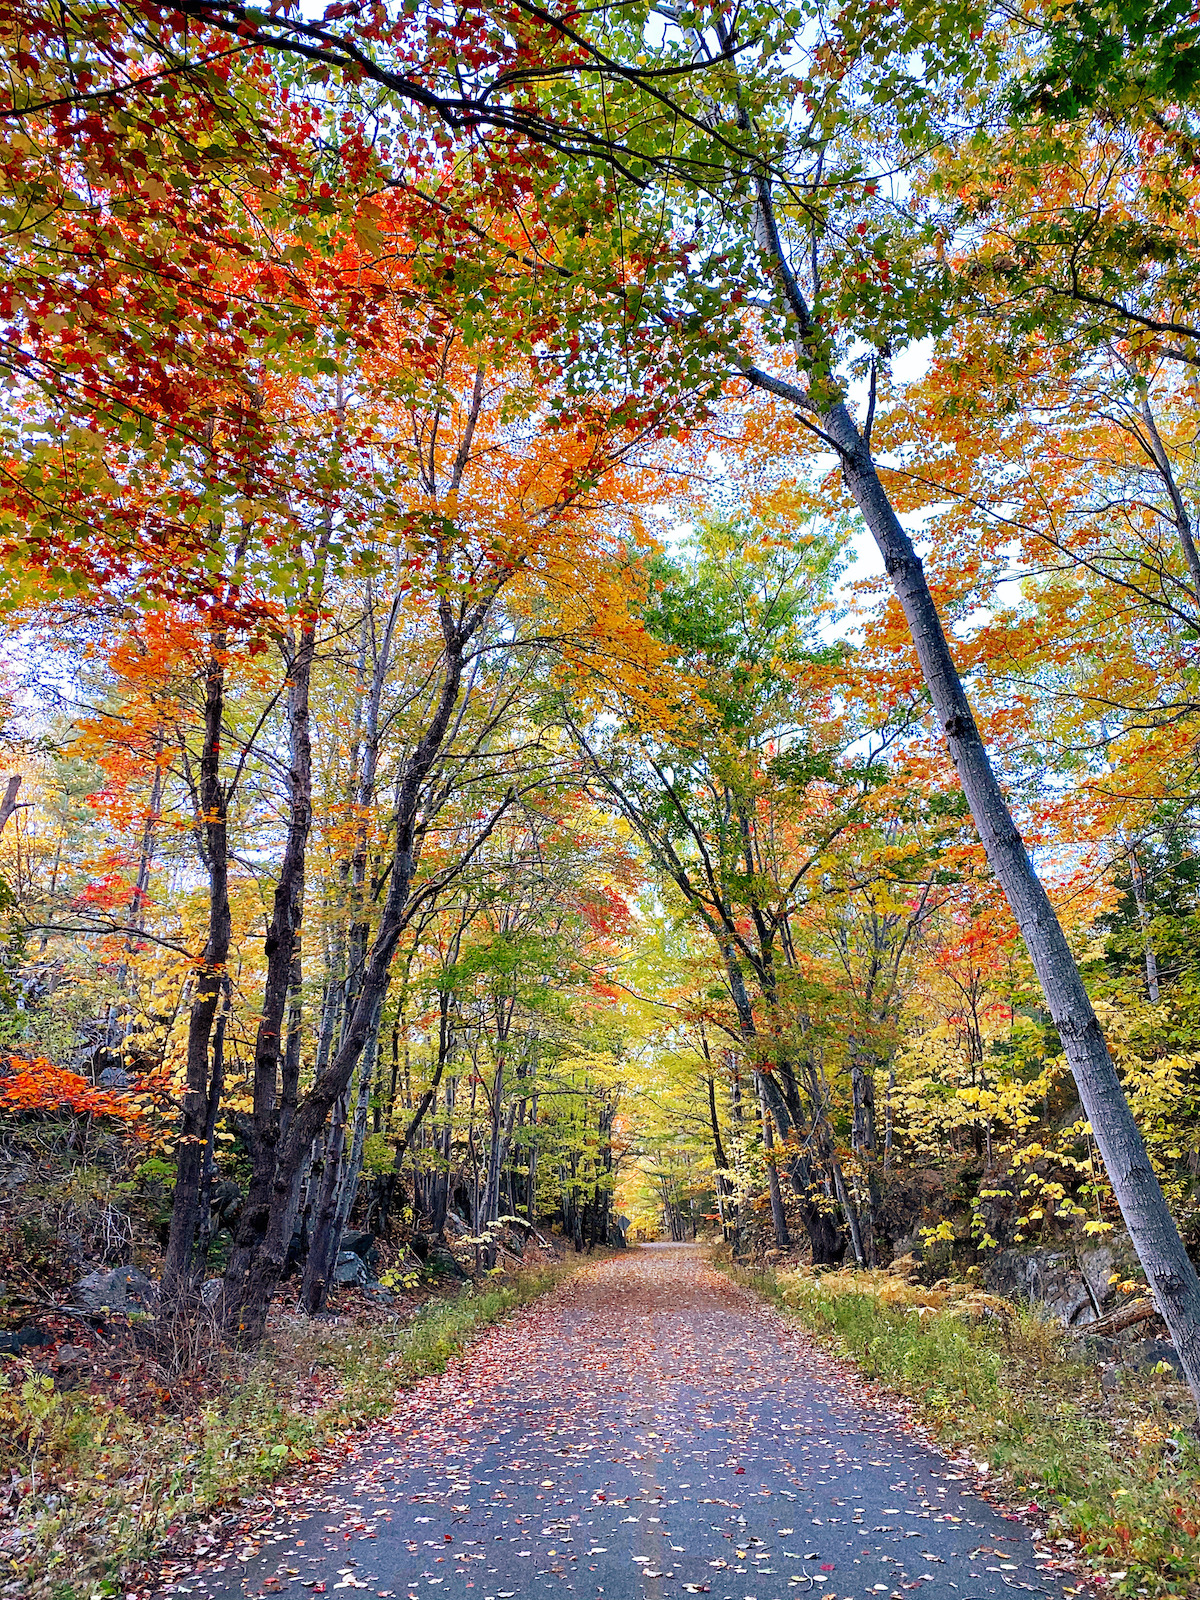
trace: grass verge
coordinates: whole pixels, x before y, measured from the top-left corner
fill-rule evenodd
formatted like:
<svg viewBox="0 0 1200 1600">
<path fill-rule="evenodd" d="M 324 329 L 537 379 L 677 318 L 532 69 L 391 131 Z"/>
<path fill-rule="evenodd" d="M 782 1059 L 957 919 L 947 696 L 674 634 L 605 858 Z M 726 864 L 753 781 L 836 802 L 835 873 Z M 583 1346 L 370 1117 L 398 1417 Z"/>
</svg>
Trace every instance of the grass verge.
<svg viewBox="0 0 1200 1600">
<path fill-rule="evenodd" d="M 554 1287 L 579 1264 L 573 1261 L 519 1272 L 505 1283 L 466 1287 L 454 1297 L 430 1300 L 410 1318 L 352 1326 L 323 1324 L 288 1315 L 273 1320 L 268 1345 L 251 1357 L 226 1354 L 220 1382 L 205 1400 L 182 1411 L 122 1403 L 110 1393 L 59 1390 L 29 1362 L 6 1362 L 0 1370 L 0 1479 L 14 1485 L 0 1527 L 0 1552 L 9 1568 L 0 1593 L 26 1600 L 102 1600 L 123 1594 L 181 1526 L 264 1487 L 316 1457 L 322 1446 L 389 1413 L 399 1390 L 443 1369 L 477 1331 Z"/>
<path fill-rule="evenodd" d="M 852 1360 L 864 1375 L 913 1400 L 917 1413 L 944 1445 L 966 1451 L 1000 1477 L 1013 1494 L 1036 1502 L 1048 1519 L 1051 1536 L 1080 1550 L 1111 1594 L 1200 1598 L 1200 1460 L 1194 1412 L 1186 1385 L 1154 1374 L 1131 1379 L 1110 1395 L 1102 1390 L 1098 1369 L 1077 1359 L 1060 1329 L 1018 1306 L 979 1322 L 960 1307 L 905 1304 L 902 1281 L 883 1274 L 748 1271 L 717 1255 L 715 1264 L 798 1320 L 831 1350 Z"/>
</svg>

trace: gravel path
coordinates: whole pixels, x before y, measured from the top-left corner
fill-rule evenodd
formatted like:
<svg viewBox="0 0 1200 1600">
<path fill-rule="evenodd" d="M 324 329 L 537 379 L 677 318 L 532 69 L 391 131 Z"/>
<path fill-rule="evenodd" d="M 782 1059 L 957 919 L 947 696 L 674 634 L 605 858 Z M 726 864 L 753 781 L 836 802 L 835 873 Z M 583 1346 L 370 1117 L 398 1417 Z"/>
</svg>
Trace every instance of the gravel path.
<svg viewBox="0 0 1200 1600">
<path fill-rule="evenodd" d="M 982 1600 L 1007 1591 L 1071 1596 L 1080 1587 L 1029 1527 L 983 1498 L 974 1466 L 950 1460 L 921 1441 L 843 1365 L 823 1354 L 800 1331 L 707 1266 L 694 1246 L 656 1246 L 587 1267 L 549 1296 L 488 1333 L 445 1373 L 402 1395 L 393 1418 L 359 1440 L 354 1457 L 301 1516 L 259 1528 L 243 1544 L 168 1591 L 213 1597 L 345 1592 L 403 1600 L 673 1600 L 704 1592 L 717 1600 L 905 1600 L 909 1590 L 936 1600 Z"/>
</svg>

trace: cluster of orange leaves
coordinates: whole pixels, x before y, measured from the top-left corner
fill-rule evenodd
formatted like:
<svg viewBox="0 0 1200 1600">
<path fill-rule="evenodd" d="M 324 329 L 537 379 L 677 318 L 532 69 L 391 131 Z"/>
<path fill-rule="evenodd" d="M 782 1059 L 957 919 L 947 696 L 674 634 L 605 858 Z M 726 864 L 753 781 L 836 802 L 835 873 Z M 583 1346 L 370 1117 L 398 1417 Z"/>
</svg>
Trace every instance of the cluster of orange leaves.
<svg viewBox="0 0 1200 1600">
<path fill-rule="evenodd" d="M 45 1057 L 25 1058 L 10 1055 L 0 1067 L 0 1112 L 69 1111 L 73 1114 L 115 1118 L 136 1127 L 142 1119 L 142 1108 L 132 1097 L 98 1088 L 81 1075 L 58 1066 Z"/>
</svg>

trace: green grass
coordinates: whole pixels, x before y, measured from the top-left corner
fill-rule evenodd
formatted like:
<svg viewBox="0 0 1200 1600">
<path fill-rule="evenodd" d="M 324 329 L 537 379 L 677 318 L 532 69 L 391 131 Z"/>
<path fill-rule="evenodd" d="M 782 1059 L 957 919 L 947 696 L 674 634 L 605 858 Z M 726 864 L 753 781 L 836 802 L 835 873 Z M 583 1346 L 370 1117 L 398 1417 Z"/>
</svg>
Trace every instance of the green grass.
<svg viewBox="0 0 1200 1600">
<path fill-rule="evenodd" d="M 218 1392 L 185 1412 L 125 1403 L 83 1392 L 58 1393 L 25 1362 L 0 1365 L 0 1473 L 16 1475 L 23 1492 L 15 1517 L 0 1527 L 9 1574 L 0 1594 L 28 1600 L 96 1600 L 121 1595 L 177 1527 L 265 1487 L 314 1457 L 325 1443 L 387 1415 L 399 1390 L 443 1369 L 477 1331 L 554 1287 L 578 1262 L 519 1274 L 505 1284 L 467 1288 L 451 1298 L 431 1300 L 408 1322 L 341 1328 L 294 1319 L 273 1334 L 268 1348 L 228 1369 Z"/>
<path fill-rule="evenodd" d="M 864 1374 L 909 1397 L 944 1445 L 964 1450 L 1000 1476 L 1015 1499 L 1036 1501 L 1047 1514 L 1052 1537 L 1072 1539 L 1096 1571 L 1107 1574 L 1112 1594 L 1200 1597 L 1200 1460 L 1193 1408 L 1186 1386 L 1160 1377 L 1139 1376 L 1111 1397 L 1102 1396 L 1097 1369 L 1076 1359 L 1060 1330 L 1022 1309 L 988 1323 L 971 1322 L 952 1311 L 884 1303 L 877 1293 L 846 1289 L 847 1273 L 825 1282 L 819 1274 L 748 1272 L 718 1258 L 717 1265 L 800 1321 L 830 1349 L 853 1360 Z"/>
</svg>

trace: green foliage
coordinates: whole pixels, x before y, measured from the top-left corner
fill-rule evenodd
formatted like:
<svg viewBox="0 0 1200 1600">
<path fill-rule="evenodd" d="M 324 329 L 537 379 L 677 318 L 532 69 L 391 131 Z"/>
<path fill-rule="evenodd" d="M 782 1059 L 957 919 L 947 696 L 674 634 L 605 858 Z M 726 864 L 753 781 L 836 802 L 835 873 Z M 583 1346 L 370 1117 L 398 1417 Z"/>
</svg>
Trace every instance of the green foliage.
<svg viewBox="0 0 1200 1600">
<path fill-rule="evenodd" d="M 1200 30 L 1191 0 L 1075 0 L 1038 19 L 1045 54 L 1027 76 L 1015 84 L 1011 95 L 1018 113 L 1042 112 L 1069 119 L 1104 104 L 1128 105 L 1135 100 L 1192 101 L 1200 81 Z"/>
</svg>

